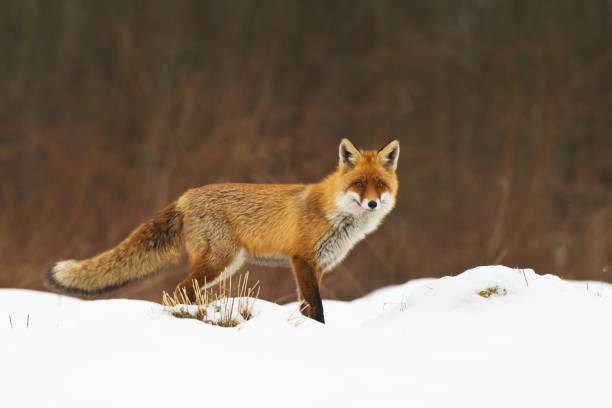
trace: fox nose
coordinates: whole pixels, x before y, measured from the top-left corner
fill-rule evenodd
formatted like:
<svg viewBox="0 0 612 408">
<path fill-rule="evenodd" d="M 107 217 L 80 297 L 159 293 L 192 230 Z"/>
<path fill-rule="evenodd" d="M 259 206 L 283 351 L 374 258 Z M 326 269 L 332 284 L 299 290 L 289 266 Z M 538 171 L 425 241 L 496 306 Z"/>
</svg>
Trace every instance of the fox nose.
<svg viewBox="0 0 612 408">
<path fill-rule="evenodd" d="M 377 206 L 377 202 L 375 201 L 369 201 L 368 205 L 371 209 L 375 209 Z"/>
</svg>

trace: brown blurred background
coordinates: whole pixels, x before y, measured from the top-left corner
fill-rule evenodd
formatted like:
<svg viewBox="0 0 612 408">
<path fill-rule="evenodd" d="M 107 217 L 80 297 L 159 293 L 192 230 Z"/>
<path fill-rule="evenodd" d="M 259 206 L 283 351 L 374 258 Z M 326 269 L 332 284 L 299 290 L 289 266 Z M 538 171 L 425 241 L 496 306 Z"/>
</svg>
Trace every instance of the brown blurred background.
<svg viewBox="0 0 612 408">
<path fill-rule="evenodd" d="M 357 246 L 344 263 L 324 279 L 323 297 L 350 299 L 382 286 L 420 277 L 454 275 L 472 266 L 495 263 L 527 267 L 573 279 L 612 280 L 612 5 L 611 1 L 357 1 L 56 1 L 8 0 L 0 8 L 0 286 L 42 289 L 42 276 L 52 262 L 66 258 L 86 258 L 115 245 L 135 227 L 188 188 L 223 181 L 267 183 L 315 182 L 335 168 L 339 140 L 346 136 L 362 148 L 377 148 L 395 137 L 401 141 L 398 205 L 380 229 Z M 157 300 L 188 273 L 185 262 L 147 280 L 130 285 L 110 295 Z M 246 267 L 262 284 L 262 297 L 282 302 L 296 299 L 291 272 L 283 269 Z"/>
</svg>

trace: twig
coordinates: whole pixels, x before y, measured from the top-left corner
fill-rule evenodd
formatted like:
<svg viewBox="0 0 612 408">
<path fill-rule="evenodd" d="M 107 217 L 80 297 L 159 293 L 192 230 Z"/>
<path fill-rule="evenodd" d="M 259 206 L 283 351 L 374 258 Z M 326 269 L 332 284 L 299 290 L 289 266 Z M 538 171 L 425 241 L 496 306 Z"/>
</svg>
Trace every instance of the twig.
<svg viewBox="0 0 612 408">
<path fill-rule="evenodd" d="M 384 302 L 382 308 L 383 312 L 384 311 L 386 306 L 389 305 L 399 305 L 400 311 L 405 311 L 407 308 L 407 302 L 405 301 L 403 295 L 400 302 Z"/>
<path fill-rule="evenodd" d="M 303 323 L 305 319 L 304 318 L 303 312 L 308 308 L 308 305 L 303 301 L 301 301 L 299 305 L 298 309 L 294 310 L 289 317 L 288 316 L 287 322 L 292 324 L 296 327 Z"/>
<path fill-rule="evenodd" d="M 521 271 L 523 274 L 526 284 L 527 288 L 529 286 L 525 273 L 524 269 L 521 269 Z"/>
<path fill-rule="evenodd" d="M 8 317 L 11 330 L 13 328 L 11 316 L 10 315 Z"/>
</svg>

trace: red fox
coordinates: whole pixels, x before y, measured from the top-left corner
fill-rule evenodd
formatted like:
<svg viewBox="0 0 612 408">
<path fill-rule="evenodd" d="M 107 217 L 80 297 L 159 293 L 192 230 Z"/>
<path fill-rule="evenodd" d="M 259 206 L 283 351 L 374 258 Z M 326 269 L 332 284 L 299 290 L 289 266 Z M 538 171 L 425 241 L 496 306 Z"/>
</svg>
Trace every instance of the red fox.
<svg viewBox="0 0 612 408">
<path fill-rule="evenodd" d="M 338 169 L 320 182 L 313 184 L 214 184 L 188 190 L 151 220 L 139 226 L 124 240 L 115 247 L 92 258 L 80 261 L 67 260 L 56 263 L 48 272 L 47 281 L 53 287 L 70 293 L 95 294 L 111 290 L 152 273 L 168 263 L 178 261 L 184 246 L 191 262 L 192 273 L 176 288 L 185 288 L 190 298 L 196 298 L 192 283 L 195 279 L 203 286 L 212 286 L 220 279 L 231 275 L 245 262 L 292 266 L 304 315 L 325 323 L 319 288 L 322 275 L 340 263 L 355 244 L 376 228 L 395 205 L 398 187 L 396 172 L 399 154 L 399 143 L 396 139 L 378 151 L 359 151 L 347 138 L 340 142 Z"/>
</svg>

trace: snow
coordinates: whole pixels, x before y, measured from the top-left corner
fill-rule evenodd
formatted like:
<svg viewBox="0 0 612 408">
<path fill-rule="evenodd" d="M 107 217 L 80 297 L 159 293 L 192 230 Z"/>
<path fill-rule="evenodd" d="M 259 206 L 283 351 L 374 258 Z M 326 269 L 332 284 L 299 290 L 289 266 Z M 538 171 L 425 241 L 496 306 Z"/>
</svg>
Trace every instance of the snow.
<svg viewBox="0 0 612 408">
<path fill-rule="evenodd" d="M 49 293 L 0 288 L 0 400 L 5 407 L 162 407 L 189 405 L 333 407 L 343 406 L 494 407 L 606 407 L 612 405 L 612 387 L 609 383 L 612 360 L 612 285 L 599 282 L 572 282 L 550 275 L 539 275 L 529 269 L 512 269 L 501 266 L 478 267 L 453 277 L 414 280 L 401 285 L 384 288 L 351 302 L 324 301 L 326 326 L 298 315 L 296 303 L 282 306 L 259 300 L 254 306 L 254 317 L 234 328 L 217 327 L 192 319 L 176 319 L 157 303 L 120 299 L 87 301 Z M 497 293 L 485 298 L 477 292 L 497 287 Z"/>
</svg>

